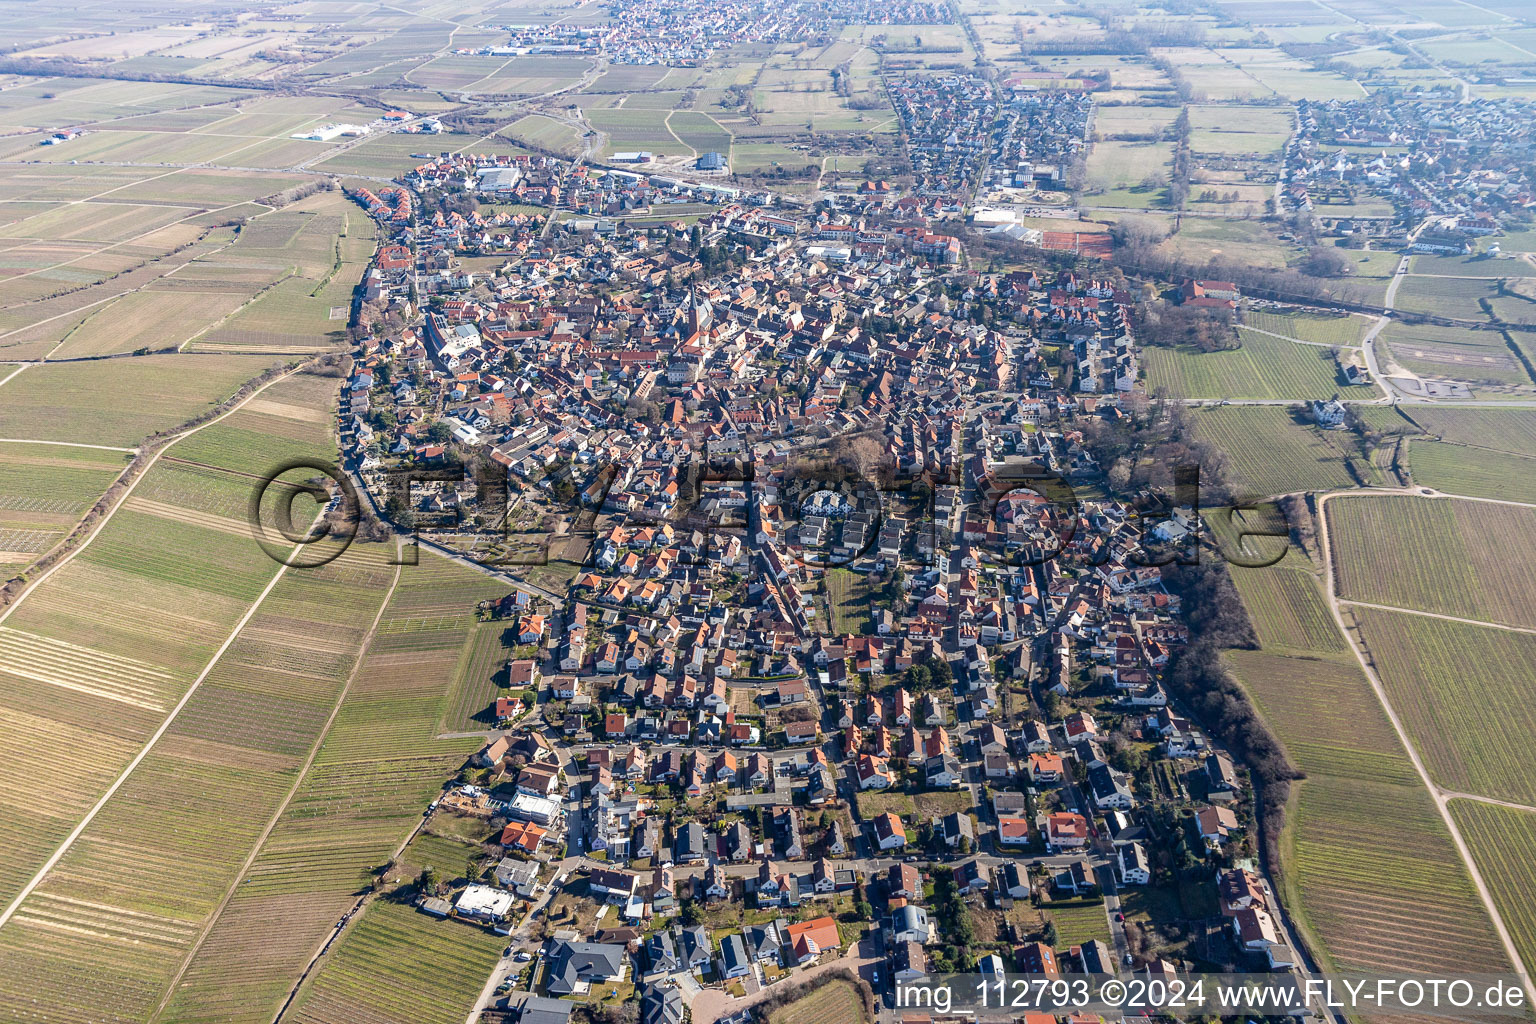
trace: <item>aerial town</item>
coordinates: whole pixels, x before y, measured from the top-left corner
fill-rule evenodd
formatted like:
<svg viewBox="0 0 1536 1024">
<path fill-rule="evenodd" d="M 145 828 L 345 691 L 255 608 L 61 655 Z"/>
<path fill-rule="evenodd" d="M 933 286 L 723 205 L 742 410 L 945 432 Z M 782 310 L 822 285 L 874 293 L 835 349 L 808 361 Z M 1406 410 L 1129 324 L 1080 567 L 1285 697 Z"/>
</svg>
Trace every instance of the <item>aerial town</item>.
<svg viewBox="0 0 1536 1024">
<path fill-rule="evenodd" d="M 350 194 L 390 232 L 367 276 L 364 321 L 340 412 L 344 452 L 371 508 L 428 544 L 500 567 L 517 586 L 481 610 L 511 637 L 498 695 L 483 711 L 493 735 L 428 812 L 481 821 L 492 856 L 465 886 L 423 880 L 419 911 L 477 922 L 510 939 L 492 1000 L 542 1024 L 591 1012 L 581 993 L 639 988 L 645 1024 L 729 1016 L 729 1001 L 834 968 L 898 982 L 944 972 L 1169 973 L 1197 964 L 1288 973 L 1304 970 L 1260 859 L 1248 770 L 1173 702 L 1161 676 L 1190 633 L 1163 572 L 1198 547 L 1205 528 L 1199 504 L 1174 488 L 1109 474 L 1113 433 L 1151 415 L 1135 330 L 1142 290 L 1111 264 L 1094 277 L 1049 266 L 990 273 L 929 221 L 980 184 L 976 154 L 996 112 L 973 83 L 902 85 L 897 100 L 933 143 L 909 198 L 883 196 L 878 181 L 809 208 L 714 183 L 533 157 L 439 155 L 385 187 Z M 1155 886 L 1201 904 L 1203 921 L 1125 922 L 1120 895 Z M 1184 281 L 1188 307 L 1228 318 L 1242 293 L 1233 282 Z M 1064 938 L 1050 913 L 1098 915 L 1104 939 Z M 559 215 L 482 215 L 474 199 L 535 205 Z M 1043 98 L 1073 132 L 1082 128 L 1074 95 Z M 999 185 L 1046 170 L 1023 157 Z M 977 908 L 1002 925 L 974 935 Z M 958 229 L 991 240 L 996 223 Z M 705 212 L 669 219 L 668 204 Z"/>
</svg>

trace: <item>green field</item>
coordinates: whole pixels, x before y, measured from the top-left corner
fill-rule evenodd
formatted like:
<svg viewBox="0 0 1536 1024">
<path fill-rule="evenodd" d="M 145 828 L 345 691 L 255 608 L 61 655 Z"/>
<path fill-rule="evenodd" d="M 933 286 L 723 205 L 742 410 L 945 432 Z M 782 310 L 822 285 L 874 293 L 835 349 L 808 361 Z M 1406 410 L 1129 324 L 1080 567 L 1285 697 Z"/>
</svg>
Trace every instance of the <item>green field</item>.
<svg viewBox="0 0 1536 1024">
<path fill-rule="evenodd" d="M 1536 726 L 1536 712 L 1528 698 L 1529 680 L 1536 676 L 1536 635 L 1370 608 L 1355 608 L 1355 613 L 1379 675 L 1434 780 L 1448 789 L 1530 804 L 1536 801 L 1536 772 L 1520 754 Z"/>
<path fill-rule="evenodd" d="M 1224 399 L 1290 399 L 1298 401 L 1325 399 L 1337 393 L 1349 398 L 1374 397 L 1375 389 L 1365 386 L 1343 386 L 1333 349 L 1290 342 L 1252 331 L 1240 331 L 1240 348 L 1206 353 L 1190 348 L 1147 347 L 1143 352 L 1149 390 L 1165 388 L 1175 397 Z"/>
<path fill-rule="evenodd" d="M 499 957 L 504 939 L 486 929 L 452 920 L 431 918 L 399 902 L 375 901 L 337 943 L 318 972 L 304 985 L 290 1018 L 304 1024 L 349 1024 L 360 1019 L 410 1021 L 414 1024 L 461 1024 Z"/>
<path fill-rule="evenodd" d="M 866 576 L 844 569 L 831 569 L 825 575 L 826 605 L 830 612 L 831 620 L 828 626 L 834 633 L 859 635 L 865 633 L 869 625 L 870 589 Z"/>
<path fill-rule="evenodd" d="M 832 980 L 806 995 L 792 1001 L 773 1011 L 768 1018 L 769 1024 L 865 1024 L 868 1020 L 863 1001 L 858 991 L 846 981 Z"/>
<path fill-rule="evenodd" d="M 1057 930 L 1057 947 L 1064 948 L 1096 940 L 1108 943 L 1112 941 L 1107 913 L 1102 902 L 1082 903 L 1067 901 L 1066 905 L 1047 904 L 1042 908 Z"/>
<path fill-rule="evenodd" d="M 1356 437 L 1344 431 L 1322 431 L 1286 406 L 1231 406 L 1192 410 L 1191 418 L 1199 437 L 1227 454 L 1231 478 L 1240 497 L 1263 498 L 1292 492 L 1354 487 L 1360 484 L 1351 469 L 1367 482 L 1376 482 L 1378 473 L 1361 451 Z"/>
<path fill-rule="evenodd" d="M 16 438 L 133 446 L 154 432 L 170 429 L 208 410 L 235 393 L 239 386 L 275 364 L 271 356 L 211 355 L 184 354 L 74 363 L 55 363 L 29 367 L 0 388 L 0 436 Z"/>
<path fill-rule="evenodd" d="M 1249 310 L 1244 313 L 1243 322 L 1249 327 L 1301 341 L 1340 347 L 1358 347 L 1372 322 L 1366 318 L 1357 316 L 1332 316 L 1308 313 L 1280 313 L 1258 310 Z"/>
<path fill-rule="evenodd" d="M 1424 439 L 1416 439 L 1409 443 L 1409 464 L 1415 484 L 1454 494 L 1536 503 L 1536 458 Z"/>
<path fill-rule="evenodd" d="M 1231 650 L 1222 655 L 1306 779 L 1295 783 L 1282 846 L 1279 884 L 1288 909 L 1328 968 L 1388 971 L 1476 963 L 1492 969 L 1505 959 L 1448 833 L 1372 689 L 1337 631 L 1309 563 L 1294 553 L 1273 568 L 1230 570 L 1262 646 L 1258 651 Z"/>
<path fill-rule="evenodd" d="M 324 351 L 343 343 L 355 293 L 375 248 L 376 223 L 338 192 L 322 192 L 293 208 L 252 221 L 229 248 L 187 268 L 213 282 L 255 267 L 278 271 L 276 281 L 255 294 L 252 300 L 191 341 L 193 351 L 304 353 Z"/>
<path fill-rule="evenodd" d="M 473 648 L 475 602 L 506 594 L 505 586 L 423 552 L 420 565 L 405 567 L 349 693 L 310 770 L 225 910 L 219 916 L 166 1009 L 166 1022 L 269 1022 L 315 948 L 421 820 L 422 810 L 480 743 L 478 739 L 435 740 L 448 701 L 448 682 Z"/>
<path fill-rule="evenodd" d="M 303 760 L 317 741 L 359 655 L 365 631 L 387 594 L 390 577 L 384 546 L 356 546 L 324 569 L 286 572 L 177 715 L 172 725 L 25 901 L 0 937 L 7 962 L 17 967 L 0 981 L 0 1006 L 37 999 L 36 979 L 86 969 L 91 986 L 48 985 L 47 1006 L 54 1013 L 90 1016 L 99 987 L 112 990 L 115 1019 L 147 1020 L 206 923 L 239 880 L 242 866 L 298 779 Z M 15 642 L 7 624 L 5 644 Z"/>
<path fill-rule="evenodd" d="M 507 693 L 500 684 L 506 673 L 502 671 L 516 644 L 515 630 L 505 621 L 479 623 L 474 627 L 470 650 L 457 667 L 440 727 L 442 732 L 482 729 L 495 724 L 487 717 L 487 709 L 499 694 Z"/>
<path fill-rule="evenodd" d="M 1528 965 L 1536 961 L 1536 902 L 1529 897 L 1536 880 L 1536 814 L 1458 798 L 1450 802 L 1450 809 L 1481 873 L 1522 960 Z"/>
<path fill-rule="evenodd" d="M 79 521 L 126 466 L 126 453 L 31 443 L 0 443 L 0 565 L 8 576 L 56 544 Z"/>
<path fill-rule="evenodd" d="M 1522 455 L 1536 456 L 1536 418 L 1524 409 L 1417 407 L 1409 414 L 1426 432 L 1448 442 Z"/>
<path fill-rule="evenodd" d="M 1403 496 L 1345 495 L 1327 501 L 1327 516 L 1339 593 L 1342 598 L 1469 619 L 1536 628 L 1536 583 L 1528 570 L 1536 553 L 1536 509 L 1483 502 Z"/>
</svg>

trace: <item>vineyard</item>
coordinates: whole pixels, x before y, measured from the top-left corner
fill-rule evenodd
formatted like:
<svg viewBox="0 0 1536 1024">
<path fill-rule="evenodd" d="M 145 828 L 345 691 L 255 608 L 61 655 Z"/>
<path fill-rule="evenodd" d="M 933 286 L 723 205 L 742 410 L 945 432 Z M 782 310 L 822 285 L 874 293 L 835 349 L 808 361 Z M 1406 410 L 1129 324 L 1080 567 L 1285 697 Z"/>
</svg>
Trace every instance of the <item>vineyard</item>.
<svg viewBox="0 0 1536 1024">
<path fill-rule="evenodd" d="M 1350 468 L 1352 464 L 1366 482 L 1376 482 L 1376 471 L 1358 453 L 1354 436 L 1337 432 L 1322 432 L 1309 423 L 1298 421 L 1297 415 L 1287 408 L 1270 406 L 1231 407 L 1194 410 L 1191 418 L 1199 438 L 1226 453 L 1230 461 L 1230 477 L 1240 497 L 1259 499 L 1292 492 L 1355 487 L 1358 483 Z"/>
<path fill-rule="evenodd" d="M 1536 813 L 1465 800 L 1454 800 L 1448 805 L 1469 847 L 1503 920 L 1510 931 L 1516 949 L 1528 972 L 1536 961 L 1536 902 L 1531 899 L 1532 888 L 1536 883 Z"/>
<path fill-rule="evenodd" d="M 0 1006 L 37 1005 L 35 978 L 66 975 L 73 964 L 89 964 L 92 985 L 48 985 L 51 1012 L 83 1017 L 95 1012 L 101 990 L 114 991 L 113 1011 L 133 1020 L 148 1019 L 202 927 L 237 881 L 240 868 L 296 781 L 298 769 L 325 724 L 391 580 L 383 546 L 357 546 L 323 569 L 286 572 L 161 738 L 20 907 L 5 932 L 7 962 L 15 968 L 0 979 Z"/>
<path fill-rule="evenodd" d="M 1347 647 L 1318 589 L 1318 583 L 1310 562 L 1294 548 L 1276 565 L 1260 568 L 1230 567 L 1229 572 L 1242 597 L 1264 650 L 1283 649 L 1312 653 L 1347 654 Z"/>
<path fill-rule="evenodd" d="M 1536 677 L 1536 636 L 1402 613 L 1359 608 L 1354 610 L 1378 672 L 1435 781 L 1449 789 L 1526 803 L 1536 802 L 1536 772 L 1523 756 L 1536 732 L 1536 708 L 1529 699 L 1530 680 Z"/>
<path fill-rule="evenodd" d="M 125 359 L 33 365 L 6 383 L 0 407 L 0 437 L 127 446 L 136 445 L 148 434 L 174 427 L 218 404 L 275 363 L 271 356 L 165 355 Z"/>
<path fill-rule="evenodd" d="M 1334 497 L 1326 505 L 1339 596 L 1346 599 L 1526 627 L 1536 626 L 1536 585 L 1529 568 L 1536 563 L 1536 509 L 1483 502 L 1380 495 Z"/>
<path fill-rule="evenodd" d="M 1293 784 L 1293 801 L 1282 843 L 1279 882 L 1287 906 L 1332 967 L 1389 970 L 1453 968 L 1461 956 L 1492 971 L 1503 957 L 1452 841 L 1371 686 L 1338 634 L 1308 563 L 1296 553 L 1274 567 L 1231 573 L 1263 646 L 1257 651 L 1229 650 L 1222 656 L 1305 779 Z"/>
<path fill-rule="evenodd" d="M 1536 503 L 1536 458 L 1424 439 L 1416 439 L 1408 444 L 1408 462 L 1415 484 L 1454 494 Z"/>
<path fill-rule="evenodd" d="M 1149 391 L 1165 387 L 1176 397 L 1223 399 L 1291 399 L 1299 401 L 1328 397 L 1337 393 L 1349 398 L 1371 398 L 1377 393 L 1368 386 L 1341 386 L 1335 353 L 1329 348 L 1298 344 L 1251 331 L 1244 331 L 1240 348 L 1213 352 L 1147 346 L 1143 351 Z"/>
<path fill-rule="evenodd" d="M 1528 410 L 1487 408 L 1449 408 L 1426 406 L 1414 408 L 1411 413 L 1413 419 L 1426 431 L 1446 441 L 1536 457 L 1536 419 Z"/>
<path fill-rule="evenodd" d="M 55 545 L 76 524 L 126 466 L 127 453 L 28 443 L 0 443 L 0 564 L 31 561 L 25 557 L 9 558 L 8 552 L 35 554 Z M 17 565 L 5 571 L 8 576 L 22 567 Z"/>
<path fill-rule="evenodd" d="M 505 586 L 423 552 L 420 566 L 405 567 L 356 678 L 307 776 L 186 972 L 163 1016 L 165 1022 L 269 1022 L 320 941 L 420 822 L 423 810 L 481 742 L 476 739 L 436 740 L 447 703 L 447 684 L 471 655 L 477 600 L 505 595 Z M 453 972 L 441 972 L 438 984 L 454 984 Z"/>
<path fill-rule="evenodd" d="M 864 1024 L 868 1019 L 860 994 L 851 984 L 842 980 L 833 980 L 822 985 L 809 994 L 774 1010 L 768 1019 L 770 1024 Z"/>
<path fill-rule="evenodd" d="M 0 767 L 0 899 L 10 900 L 156 728 L 278 568 L 247 538 L 123 509 L 99 532 L 94 542 L 35 589 L 4 620 L 9 649 L 0 672 L 0 741 L 16 754 Z M 112 742 L 94 744 L 89 758 L 76 755 L 82 737 L 100 731 L 104 711 L 110 714 Z M 54 779 L 40 800 L 38 779 Z M 57 777 L 57 765 L 72 765 L 67 775 Z M 169 471 L 156 466 L 149 478 Z"/>
<path fill-rule="evenodd" d="M 1429 793 L 1420 785 L 1395 785 L 1319 774 L 1302 782 L 1282 851 L 1282 896 L 1300 894 L 1298 918 L 1323 941 L 1331 966 L 1364 971 L 1506 971 L 1510 967 L 1484 908 Z"/>
<path fill-rule="evenodd" d="M 1304 342 L 1342 347 L 1358 347 L 1371 324 L 1368 318 L 1350 315 L 1332 316 L 1310 313 L 1278 313 L 1259 310 L 1249 310 L 1244 313 L 1243 323 L 1252 328 Z"/>
<path fill-rule="evenodd" d="M 319 970 L 302 992 L 289 1018 L 297 1024 L 387 1024 L 406 1020 L 414 1024 L 461 1024 L 499 957 L 504 940 L 488 930 L 454 920 L 430 918 L 401 903 L 381 900 L 373 903 L 330 952 Z"/>
<path fill-rule="evenodd" d="M 471 649 L 453 680 L 439 731 L 446 732 L 485 728 L 489 725 L 484 716 L 488 706 L 493 703 L 497 695 L 507 693 L 498 684 L 498 679 L 504 680 L 503 669 L 515 643 L 515 632 L 509 622 L 488 622 L 475 626 Z"/>
</svg>

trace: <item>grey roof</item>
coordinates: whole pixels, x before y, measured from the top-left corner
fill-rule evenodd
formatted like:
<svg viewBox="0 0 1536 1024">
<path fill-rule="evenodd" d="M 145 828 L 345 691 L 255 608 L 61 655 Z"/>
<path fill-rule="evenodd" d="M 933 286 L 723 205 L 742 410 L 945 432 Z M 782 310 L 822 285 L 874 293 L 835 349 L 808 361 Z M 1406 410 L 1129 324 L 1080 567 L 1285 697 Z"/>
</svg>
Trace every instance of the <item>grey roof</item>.
<svg viewBox="0 0 1536 1024">
<path fill-rule="evenodd" d="M 670 933 L 663 931 L 655 932 L 647 941 L 645 948 L 648 966 L 653 971 L 670 971 L 676 968 L 679 963 L 675 947 Z"/>
<path fill-rule="evenodd" d="M 705 855 L 706 832 L 698 822 L 691 822 L 684 825 L 677 833 L 673 847 L 674 859 L 680 860 L 701 857 Z"/>
<path fill-rule="evenodd" d="M 732 934 L 723 938 L 721 944 L 721 960 L 727 971 L 747 965 L 748 961 L 745 946 L 740 935 Z"/>
<path fill-rule="evenodd" d="M 579 942 L 562 942 L 557 947 L 551 959 L 547 981 L 547 991 L 560 995 L 573 993 L 580 982 L 618 977 L 622 972 L 626 948 L 620 945 Z"/>
<path fill-rule="evenodd" d="M 782 946 L 777 928 L 771 923 L 748 926 L 745 932 L 748 945 L 755 956 L 762 956 L 769 951 L 777 952 Z"/>
<path fill-rule="evenodd" d="M 680 1024 L 683 1018 L 684 1006 L 681 994 L 675 987 L 669 986 L 650 985 L 646 987 L 641 999 L 640 1020 L 642 1024 Z"/>
<path fill-rule="evenodd" d="M 566 1024 L 575 1005 L 567 1000 L 534 996 L 529 996 L 522 1004 L 519 1019 L 520 1024 Z"/>
<path fill-rule="evenodd" d="M 707 932 L 703 926 L 690 926 L 682 930 L 680 946 L 685 961 L 691 964 L 707 962 L 711 956 L 711 943 Z"/>
</svg>

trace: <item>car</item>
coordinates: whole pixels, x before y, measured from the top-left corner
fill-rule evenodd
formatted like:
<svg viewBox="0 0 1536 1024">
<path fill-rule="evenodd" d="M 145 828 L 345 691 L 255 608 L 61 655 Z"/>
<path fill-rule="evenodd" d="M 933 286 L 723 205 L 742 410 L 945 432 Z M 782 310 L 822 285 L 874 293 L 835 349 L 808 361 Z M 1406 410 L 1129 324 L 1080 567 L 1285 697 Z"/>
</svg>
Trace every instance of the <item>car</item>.
<svg viewBox="0 0 1536 1024">
<path fill-rule="evenodd" d="M 1122 922 L 1125 920 L 1125 916 L 1123 912 L 1116 912 L 1116 922 Z"/>
<path fill-rule="evenodd" d="M 526 962 L 534 958 L 526 949 L 517 953 L 514 958 L 516 962 Z"/>
<path fill-rule="evenodd" d="M 508 957 L 512 956 L 513 952 L 513 947 L 509 945 L 504 949 L 503 953 L 503 957 Z"/>
<path fill-rule="evenodd" d="M 1123 959 L 1124 966 L 1132 966 L 1134 963 L 1134 957 L 1130 954 L 1126 954 Z"/>
</svg>

